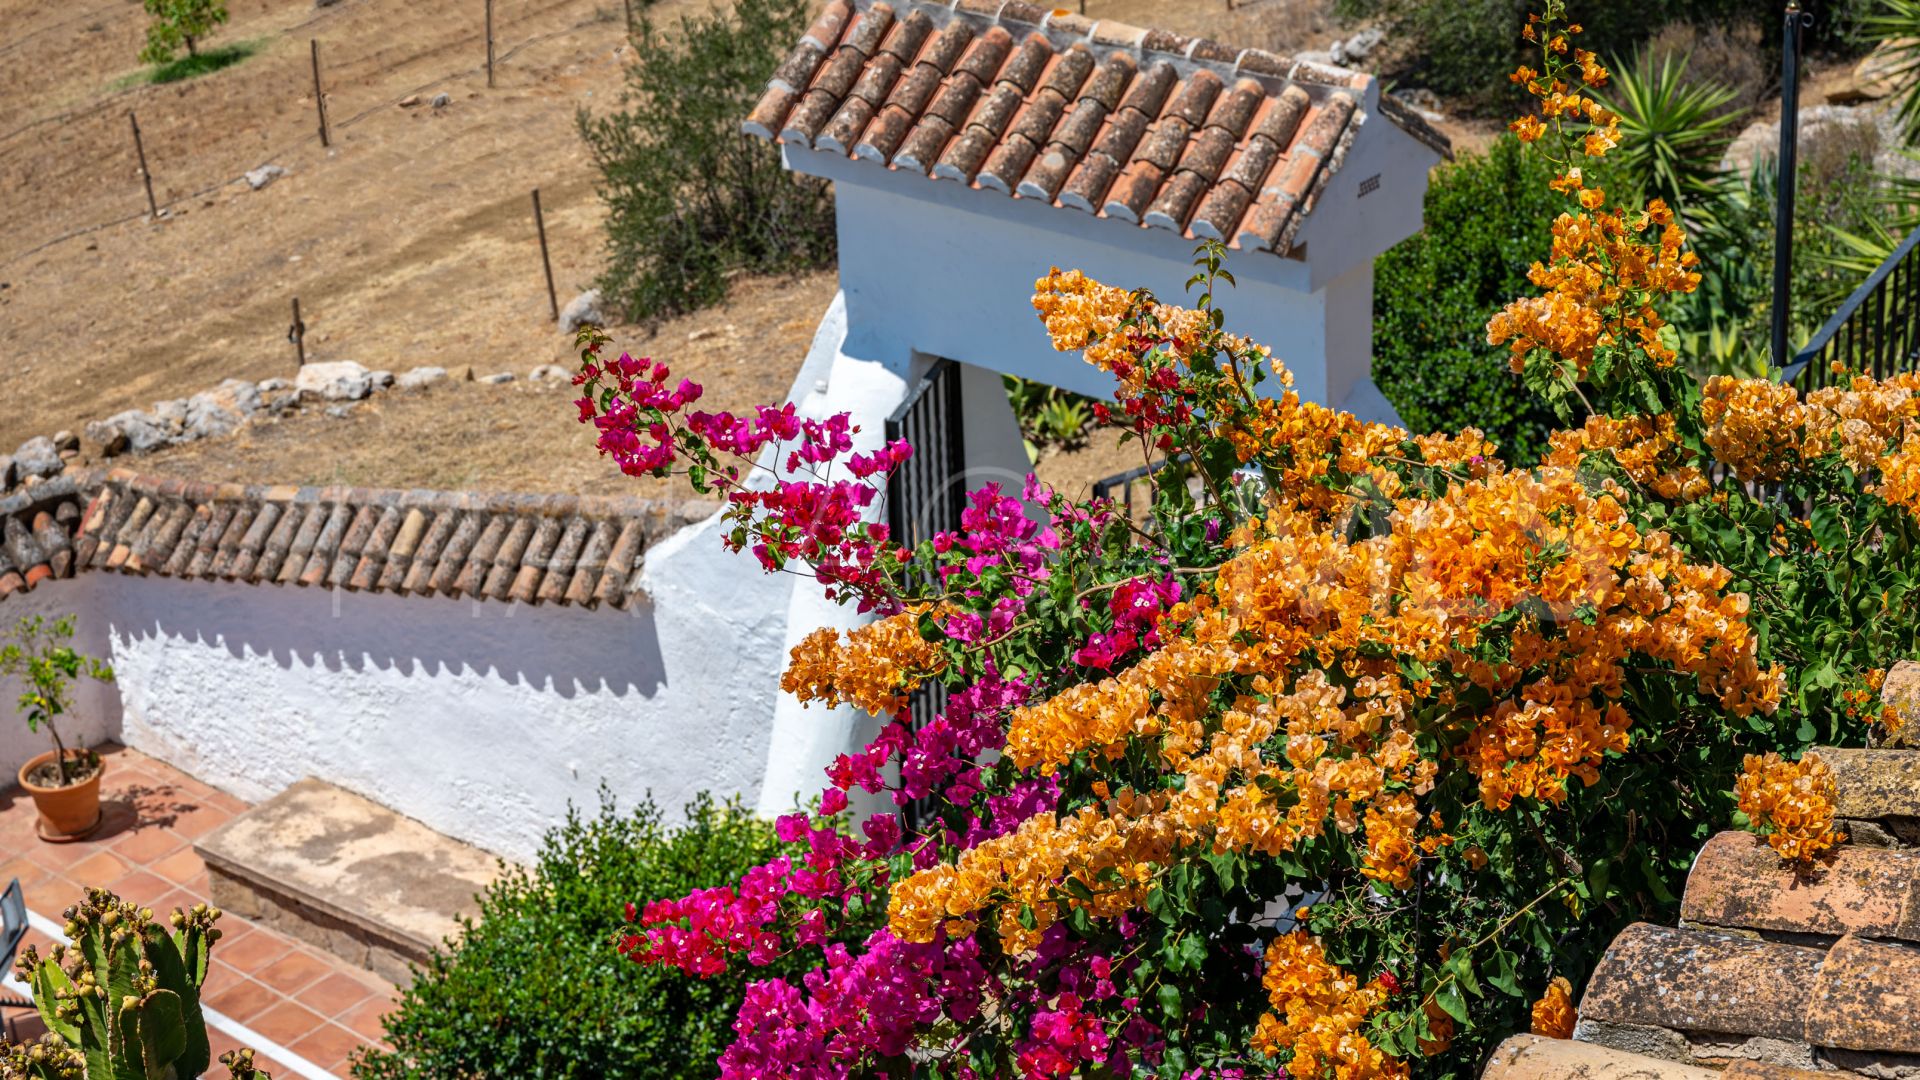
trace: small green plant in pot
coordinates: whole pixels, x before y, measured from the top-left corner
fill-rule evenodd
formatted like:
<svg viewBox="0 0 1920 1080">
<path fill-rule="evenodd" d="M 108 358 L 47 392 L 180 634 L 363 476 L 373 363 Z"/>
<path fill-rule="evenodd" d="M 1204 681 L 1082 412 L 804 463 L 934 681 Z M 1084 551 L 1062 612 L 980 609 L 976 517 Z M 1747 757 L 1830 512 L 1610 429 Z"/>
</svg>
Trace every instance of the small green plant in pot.
<svg viewBox="0 0 1920 1080">
<path fill-rule="evenodd" d="M 172 933 L 154 921 L 152 909 L 140 908 L 103 889 L 89 889 L 84 901 L 64 911 L 69 944 L 53 946 L 44 958 L 33 945 L 23 950 L 18 965 L 18 976 L 29 985 L 47 1034 L 33 1044 L 0 1043 L 0 1080 L 192 1080 L 207 1070 L 212 1055 L 199 998 L 212 947 L 223 933 L 213 926 L 222 913 L 204 904 L 171 912 Z M 234 1080 L 271 1080 L 253 1068 L 253 1052 L 243 1049 L 220 1057 Z"/>
<path fill-rule="evenodd" d="M 28 761 L 20 770 L 19 782 L 33 798 L 40 815 L 40 836 L 49 840 L 75 839 L 91 832 L 100 821 L 99 786 L 105 763 L 92 749 L 68 747 L 59 732 L 57 722 L 72 709 L 72 684 L 82 676 L 106 682 L 114 679 L 111 667 L 102 660 L 81 654 L 72 645 L 76 622 L 72 614 L 50 619 L 38 615 L 25 617 L 0 640 L 0 675 L 18 677 L 24 685 L 18 702 L 30 730 L 37 734 L 44 728 L 54 748 Z"/>
</svg>

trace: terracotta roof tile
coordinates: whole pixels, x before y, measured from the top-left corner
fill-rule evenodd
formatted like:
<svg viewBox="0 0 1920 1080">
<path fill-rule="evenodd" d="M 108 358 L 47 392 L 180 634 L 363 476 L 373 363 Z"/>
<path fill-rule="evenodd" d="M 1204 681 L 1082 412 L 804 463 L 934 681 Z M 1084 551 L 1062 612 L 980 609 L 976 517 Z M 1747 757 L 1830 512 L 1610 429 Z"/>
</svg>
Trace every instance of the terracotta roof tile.
<svg viewBox="0 0 1920 1080">
<path fill-rule="evenodd" d="M 1803 873 L 1784 863 L 1762 839 L 1750 833 L 1729 831 L 1713 837 L 1698 856 L 1687 881 L 1681 914 L 1682 920 L 1719 927 L 1832 936 L 1852 934 L 1920 941 L 1920 852 L 1841 845 L 1829 860 Z"/>
<path fill-rule="evenodd" d="M 749 134 L 874 162 L 1012 197 L 1038 200 L 1129 223 L 1285 254 L 1363 120 L 1358 103 L 1373 93 L 1373 78 L 1341 68 L 1301 63 L 1281 55 L 1018 3 L 906 0 L 899 4 L 836 0 L 782 63 L 742 126 Z M 1447 143 L 1403 107 L 1381 105 L 1382 114 L 1443 154 Z"/>
<path fill-rule="evenodd" d="M 1915 995 L 1920 992 L 1920 949 L 1905 945 L 1873 942 L 1849 935 L 1831 949 L 1813 991 L 1806 1027 L 1806 1040 L 1816 1046 L 1875 1053 L 1920 1054 L 1920 1022 L 1916 1022 Z"/>
<path fill-rule="evenodd" d="M 712 512 L 711 504 L 557 495 L 522 496 L 348 488 L 307 488 L 196 484 L 117 472 L 74 472 L 0 500 L 0 598 L 88 569 L 145 575 L 449 595 L 595 606 L 627 606 L 647 544 Z"/>
<path fill-rule="evenodd" d="M 1813 985 L 1826 955 L 1823 950 L 1706 932 L 1667 928 L 1641 923 L 1629 927 L 1614 940 L 1591 977 L 1579 1009 L 1582 1020 L 1655 1026 L 1678 1031 L 1703 1031 L 1797 1041 L 1802 1039 Z"/>
</svg>

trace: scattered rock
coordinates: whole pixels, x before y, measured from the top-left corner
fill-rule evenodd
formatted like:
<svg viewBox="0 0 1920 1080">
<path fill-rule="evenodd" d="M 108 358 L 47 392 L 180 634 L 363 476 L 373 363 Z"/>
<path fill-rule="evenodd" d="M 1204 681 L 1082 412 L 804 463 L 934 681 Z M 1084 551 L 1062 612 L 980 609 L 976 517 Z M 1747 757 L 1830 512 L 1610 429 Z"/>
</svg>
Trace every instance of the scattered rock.
<svg viewBox="0 0 1920 1080">
<path fill-rule="evenodd" d="M 290 382 L 284 378 L 275 377 L 260 381 L 256 387 L 263 395 L 284 390 L 290 387 Z"/>
<path fill-rule="evenodd" d="M 450 95 L 444 92 L 435 95 L 431 100 L 431 107 L 437 109 L 444 108 L 450 104 L 451 100 Z"/>
<path fill-rule="evenodd" d="M 12 455 L 14 470 L 23 484 L 30 478 L 42 478 L 58 475 L 65 467 L 65 461 L 60 455 L 52 439 L 42 436 L 26 440 Z"/>
<path fill-rule="evenodd" d="M 1437 123 L 1445 119 L 1440 100 L 1436 93 L 1426 88 L 1405 88 L 1392 90 L 1392 96 L 1418 113 L 1422 118 L 1430 123 Z"/>
<path fill-rule="evenodd" d="M 717 329 L 709 327 L 692 331 L 687 336 L 687 342 L 692 343 L 707 339 L 717 335 L 719 332 Z"/>
<path fill-rule="evenodd" d="M 78 451 L 80 444 L 80 437 L 69 430 L 62 430 L 55 433 L 52 437 L 52 441 L 57 451 L 64 452 L 71 450 Z"/>
<path fill-rule="evenodd" d="M 505 384 L 514 381 L 515 377 L 511 372 L 502 372 L 478 378 L 477 381 L 484 384 L 497 385 Z"/>
<path fill-rule="evenodd" d="M 1850 81 L 1839 93 L 1829 95 L 1829 101 L 1839 103 L 1882 99 L 1896 95 L 1915 79 L 1915 72 L 1907 66 L 1909 62 L 1902 54 L 1910 51 L 1915 43 L 1910 39 L 1893 39 L 1881 43 L 1852 69 Z"/>
<path fill-rule="evenodd" d="M 187 410 L 190 416 L 196 406 L 203 408 L 218 407 L 246 416 L 258 411 L 262 402 L 261 386 L 245 380 L 229 379 L 222 381 L 216 388 L 195 395 L 187 401 Z"/>
<path fill-rule="evenodd" d="M 138 410 L 128 410 L 103 420 L 89 423 L 85 429 L 87 441 L 99 446 L 102 457 L 111 457 L 127 451 L 144 453 L 165 445 L 171 440 L 172 432 L 167 422 L 149 413 Z"/>
<path fill-rule="evenodd" d="M 544 364 L 536 367 L 530 372 L 528 378 L 532 381 L 571 381 L 572 373 L 567 369 L 555 364 Z"/>
<path fill-rule="evenodd" d="M 1334 42 L 1328 51 L 1334 63 L 1344 65 L 1363 61 L 1384 39 L 1384 31 L 1378 28 L 1368 28 L 1359 31 L 1346 39 Z"/>
<path fill-rule="evenodd" d="M 84 428 L 84 436 L 86 441 L 96 447 L 96 452 L 102 457 L 114 457 L 128 449 L 128 435 L 120 425 L 110 420 L 95 420 L 87 423 Z"/>
<path fill-rule="evenodd" d="M 413 108 L 417 107 L 421 104 L 421 100 L 418 94 L 410 94 L 400 100 L 397 105 L 402 108 Z"/>
<path fill-rule="evenodd" d="M 368 396 L 372 389 L 371 373 L 360 364 L 350 361 L 308 363 L 300 369 L 294 384 L 302 396 L 334 401 L 360 400 Z"/>
<path fill-rule="evenodd" d="M 354 408 L 351 404 L 343 403 L 328 407 L 324 412 L 328 417 L 336 419 L 345 419 L 351 416 Z"/>
<path fill-rule="evenodd" d="M 368 373 L 373 387 L 377 389 L 383 389 L 393 386 L 396 380 L 394 373 L 388 370 L 380 369 Z"/>
<path fill-rule="evenodd" d="M 1822 142 L 1837 139 L 1861 139 L 1861 128 L 1874 128 L 1880 150 L 1874 157 L 1876 171 L 1895 172 L 1902 156 L 1891 149 L 1902 145 L 1896 110 L 1873 105 L 1849 106 L 1828 104 L 1804 108 L 1799 112 L 1797 154 L 1803 163 L 1818 156 Z M 1739 177 L 1747 176 L 1759 163 L 1770 163 L 1777 158 L 1780 129 L 1778 120 L 1755 122 L 1743 130 L 1728 146 L 1720 162 L 1721 170 Z"/>
<path fill-rule="evenodd" d="M 187 410 L 186 401 L 182 399 L 173 399 L 156 403 L 150 411 L 151 416 L 163 426 L 169 430 L 169 434 L 176 434 L 184 427 Z"/>
<path fill-rule="evenodd" d="M 223 436 L 231 433 L 262 408 L 262 397 L 257 385 L 243 380 L 227 379 L 214 389 L 197 394 L 188 400 L 182 438 L 186 440 Z"/>
<path fill-rule="evenodd" d="M 277 179 L 287 174 L 287 170 L 276 164 L 269 164 L 249 171 L 245 175 L 246 181 L 252 190 L 260 190 Z"/>
<path fill-rule="evenodd" d="M 578 295 L 563 308 L 560 317 L 560 326 L 564 333 L 574 334 L 582 324 L 591 323 L 597 325 L 605 325 L 607 320 L 600 306 L 601 295 L 599 289 L 592 289 Z"/>
<path fill-rule="evenodd" d="M 0 456 L 0 492 L 5 492 L 13 486 L 14 474 L 14 463 L 10 457 Z"/>
<path fill-rule="evenodd" d="M 396 384 L 400 389 L 418 389 L 445 380 L 448 374 L 445 368 L 434 366 L 419 366 L 397 377 Z"/>
</svg>

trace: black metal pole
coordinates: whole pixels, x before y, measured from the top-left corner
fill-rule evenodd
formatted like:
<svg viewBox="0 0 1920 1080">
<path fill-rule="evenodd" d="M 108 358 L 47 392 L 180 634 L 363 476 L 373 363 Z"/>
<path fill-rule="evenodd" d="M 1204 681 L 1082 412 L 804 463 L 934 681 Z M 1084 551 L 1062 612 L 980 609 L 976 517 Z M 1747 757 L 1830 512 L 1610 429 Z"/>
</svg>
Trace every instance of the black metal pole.
<svg viewBox="0 0 1920 1080">
<path fill-rule="evenodd" d="M 1776 218 L 1772 320 L 1772 352 L 1775 366 L 1783 369 L 1790 363 L 1789 318 L 1793 230 L 1796 187 L 1797 146 L 1798 65 L 1802 16 L 1798 0 L 1787 0 L 1783 35 L 1781 117 L 1777 163 Z"/>
</svg>

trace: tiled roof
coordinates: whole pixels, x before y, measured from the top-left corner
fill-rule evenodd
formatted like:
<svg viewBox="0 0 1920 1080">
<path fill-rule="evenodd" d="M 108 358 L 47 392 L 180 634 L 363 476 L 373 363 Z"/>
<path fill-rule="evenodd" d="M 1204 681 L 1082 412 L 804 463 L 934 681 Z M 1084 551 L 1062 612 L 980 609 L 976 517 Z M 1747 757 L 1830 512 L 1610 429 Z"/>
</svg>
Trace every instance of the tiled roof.
<svg viewBox="0 0 1920 1080">
<path fill-rule="evenodd" d="M 1286 254 L 1317 195 L 1345 158 L 1361 123 L 1372 76 L 1209 41 L 1000 0 L 904 1 L 897 6 L 875 0 L 833 0 L 779 68 L 742 129 L 751 134 L 1020 198 L 1033 199 L 1144 227 Z M 1447 142 L 1409 110 L 1381 108 L 1388 118 L 1445 155 Z"/>
<path fill-rule="evenodd" d="M 650 543 L 717 510 L 713 503 L 562 495 L 500 495 L 358 488 L 203 484 L 118 471 L 61 476 L 0 500 L 0 598 L 82 570 L 522 602 L 627 607 L 637 591 L 643 554 Z"/>
<path fill-rule="evenodd" d="M 1529 1035 L 1510 1040 L 1495 1053 L 1485 1072 L 1489 1080 L 1598 1080 L 1629 1077 L 1694 1080 L 1720 1068 L 1751 1080 L 1782 1080 L 1819 1074 L 1843 1080 L 1852 1073 L 1889 1078 L 1920 1075 L 1920 850 L 1912 845 L 1920 818 L 1920 749 L 1820 750 L 1836 774 L 1836 807 L 1852 839 L 1807 869 L 1784 864 L 1762 839 L 1742 831 L 1717 834 L 1701 850 L 1687 881 L 1678 929 L 1638 923 L 1619 934 L 1593 973 L 1580 1002 L 1575 1038 L 1592 1047 L 1549 1046 Z M 1920 677 L 1920 670 L 1902 664 L 1908 676 Z"/>
</svg>

